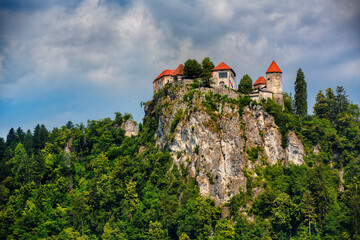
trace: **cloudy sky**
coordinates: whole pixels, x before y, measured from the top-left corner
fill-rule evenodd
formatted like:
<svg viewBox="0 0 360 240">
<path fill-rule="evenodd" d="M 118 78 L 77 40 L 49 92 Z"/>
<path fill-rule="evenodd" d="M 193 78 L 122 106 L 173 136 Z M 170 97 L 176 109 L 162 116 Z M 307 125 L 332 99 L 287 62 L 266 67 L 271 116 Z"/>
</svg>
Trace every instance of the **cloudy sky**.
<svg viewBox="0 0 360 240">
<path fill-rule="evenodd" d="M 302 68 L 307 82 L 310 113 L 318 90 L 343 85 L 350 99 L 360 105 L 360 0 L 273 1 L 263 0 L 150 0 L 117 1 L 113 0 L 85 0 L 81 1 L 59 0 L 0 0 L 0 136 L 4 138 L 11 127 L 33 130 L 37 123 L 45 124 L 48 129 L 61 126 L 70 120 L 74 123 L 86 123 L 88 119 L 114 118 L 114 112 L 131 113 L 138 122 L 145 115 L 139 103 L 152 99 L 152 81 L 164 69 L 173 69 L 191 57 L 199 61 L 208 56 L 217 65 L 224 60 L 237 74 L 237 85 L 243 74 L 249 74 L 254 81 L 264 74 L 274 57 L 283 73 L 283 87 L 285 92 L 293 92 L 297 69 Z"/>
</svg>

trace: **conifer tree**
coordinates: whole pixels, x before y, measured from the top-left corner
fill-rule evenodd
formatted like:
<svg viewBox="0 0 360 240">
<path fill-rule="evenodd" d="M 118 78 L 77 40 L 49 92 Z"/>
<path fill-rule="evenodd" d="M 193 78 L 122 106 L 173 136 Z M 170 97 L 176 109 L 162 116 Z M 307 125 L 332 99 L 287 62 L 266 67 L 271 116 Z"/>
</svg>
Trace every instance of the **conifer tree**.
<svg viewBox="0 0 360 240">
<path fill-rule="evenodd" d="M 329 89 L 326 89 L 326 100 L 329 107 L 328 112 L 329 110 L 329 120 L 333 122 L 336 117 L 336 97 L 332 89 L 331 88 L 327 88 Z"/>
<path fill-rule="evenodd" d="M 321 118 L 329 118 L 330 108 L 330 107 L 327 100 L 321 90 L 320 89 L 316 97 L 316 102 L 314 106 L 314 113 L 316 117 Z"/>
<path fill-rule="evenodd" d="M 305 77 L 303 72 L 300 67 L 300 69 L 297 71 L 297 75 L 295 83 L 295 107 L 296 113 L 300 116 L 305 116 L 307 113 L 308 106 L 307 105 L 307 84 L 305 80 Z"/>
<path fill-rule="evenodd" d="M 9 146 L 13 144 L 16 144 L 17 140 L 17 138 L 14 128 L 11 128 L 9 131 L 9 132 L 6 139 L 6 145 Z"/>
<path fill-rule="evenodd" d="M 308 189 L 303 195 L 303 197 L 301 201 L 301 211 L 304 215 L 308 224 L 308 230 L 310 236 L 311 234 L 311 226 L 312 222 L 314 224 L 317 216 L 315 212 L 315 201 L 310 191 Z"/>
<path fill-rule="evenodd" d="M 349 96 L 347 96 L 345 91 L 343 87 L 344 86 L 338 86 L 336 90 L 336 95 L 335 102 L 336 108 L 335 106 L 336 111 L 336 115 L 337 115 L 344 112 L 348 109 L 349 104 L 349 100 L 346 98 Z"/>
</svg>

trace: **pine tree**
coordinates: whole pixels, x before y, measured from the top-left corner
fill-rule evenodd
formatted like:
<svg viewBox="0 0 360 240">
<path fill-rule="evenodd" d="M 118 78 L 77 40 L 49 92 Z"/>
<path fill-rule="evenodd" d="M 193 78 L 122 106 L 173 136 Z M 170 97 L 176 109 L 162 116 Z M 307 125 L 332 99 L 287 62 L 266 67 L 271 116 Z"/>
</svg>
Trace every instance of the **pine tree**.
<svg viewBox="0 0 360 240">
<path fill-rule="evenodd" d="M 331 88 L 327 88 L 329 89 L 326 89 L 326 100 L 329 107 L 329 117 L 328 119 L 333 122 L 336 117 L 336 97 L 332 89 Z"/>
<path fill-rule="evenodd" d="M 311 193 L 308 189 L 303 195 L 303 197 L 301 203 L 301 207 L 302 205 L 301 211 L 304 215 L 308 223 L 308 227 L 309 235 L 311 235 L 311 223 L 315 224 L 315 218 L 316 220 L 317 216 L 315 212 L 315 201 L 311 194 Z"/>
<path fill-rule="evenodd" d="M 343 87 L 342 86 L 338 86 L 336 90 L 335 105 L 336 116 L 337 115 L 344 112 L 348 109 L 349 104 L 349 100 L 346 98 L 349 96 L 347 96 L 345 91 Z"/>
<path fill-rule="evenodd" d="M 16 147 L 17 138 L 14 128 L 11 128 L 9 131 L 9 132 L 6 139 L 6 145 L 8 146 L 12 145 L 14 148 L 14 144 Z"/>
<path fill-rule="evenodd" d="M 314 113 L 316 117 L 321 118 L 329 118 L 330 115 L 329 115 L 331 111 L 330 112 L 330 107 L 327 100 L 321 90 L 319 90 L 319 92 L 316 97 L 316 102 L 314 106 Z"/>
<path fill-rule="evenodd" d="M 300 116 L 305 116 L 307 113 L 308 106 L 307 105 L 307 83 L 306 83 L 304 74 L 300 68 L 297 72 L 297 75 L 295 83 L 295 107 L 296 113 Z"/>
<path fill-rule="evenodd" d="M 18 127 L 16 131 L 17 138 L 19 142 L 23 143 L 25 136 L 25 134 L 23 130 L 19 127 Z"/>
</svg>

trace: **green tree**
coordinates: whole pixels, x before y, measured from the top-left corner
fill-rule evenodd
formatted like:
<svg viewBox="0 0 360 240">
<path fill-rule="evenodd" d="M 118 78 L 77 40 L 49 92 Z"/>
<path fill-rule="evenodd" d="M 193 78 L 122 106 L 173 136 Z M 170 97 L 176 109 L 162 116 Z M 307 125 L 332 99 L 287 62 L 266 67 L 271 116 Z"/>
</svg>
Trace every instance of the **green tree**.
<svg viewBox="0 0 360 240">
<path fill-rule="evenodd" d="M 331 88 L 327 88 L 329 89 L 326 89 L 326 99 L 329 109 L 329 118 L 328 118 L 332 123 L 336 118 L 336 97 L 332 89 Z"/>
<path fill-rule="evenodd" d="M 336 108 L 336 115 L 338 115 L 341 113 L 342 113 L 346 112 L 349 106 L 349 100 L 347 99 L 348 95 L 347 97 L 344 87 L 343 89 L 343 86 L 338 86 L 336 90 L 335 105 L 336 105 L 335 110 Z"/>
<path fill-rule="evenodd" d="M 33 147 L 37 150 L 43 149 L 45 147 L 45 143 L 48 139 L 48 134 L 49 134 L 44 124 L 41 125 L 37 124 L 37 125 L 34 130 L 33 139 Z"/>
<path fill-rule="evenodd" d="M 17 138 L 19 142 L 23 143 L 25 136 L 25 134 L 23 130 L 19 127 L 18 129 L 17 127 L 16 134 Z"/>
<path fill-rule="evenodd" d="M 282 234 L 282 237 L 286 237 L 290 236 L 292 228 L 292 223 L 294 215 L 294 209 L 298 209 L 292 201 L 289 195 L 285 193 L 280 193 L 274 201 L 273 204 L 271 221 L 274 229 L 278 232 L 281 237 Z"/>
<path fill-rule="evenodd" d="M 209 87 L 210 87 L 211 83 L 212 73 L 212 69 L 216 66 L 211 61 L 209 57 L 205 57 L 202 62 L 202 73 L 201 71 L 200 77 L 202 78 L 203 84 L 204 86 Z"/>
<path fill-rule="evenodd" d="M 133 217 L 133 213 L 136 211 L 138 203 L 140 202 L 138 194 L 136 191 L 136 182 L 131 181 L 127 184 L 126 185 L 126 190 L 125 195 L 124 209 L 126 209 L 127 216 L 131 219 Z"/>
<path fill-rule="evenodd" d="M 32 174 L 32 163 L 28 156 L 26 151 L 22 144 L 18 143 L 17 147 L 15 149 L 15 153 L 13 161 L 12 159 L 13 168 L 13 172 L 18 183 L 24 184 L 25 183 L 31 180 Z"/>
<path fill-rule="evenodd" d="M 316 97 L 316 102 L 314 106 L 314 113 L 316 117 L 321 118 L 325 118 L 329 119 L 329 118 L 331 111 L 330 107 L 327 100 L 321 90 L 320 89 Z"/>
<path fill-rule="evenodd" d="M 30 130 L 28 130 L 25 135 L 24 140 L 24 146 L 27 151 L 28 154 L 32 152 L 33 144 L 33 138 L 32 134 Z"/>
<path fill-rule="evenodd" d="M 66 128 L 69 128 L 67 129 L 72 130 L 74 128 L 74 124 L 70 121 L 68 121 L 66 125 L 65 124 Z"/>
<path fill-rule="evenodd" d="M 326 239 L 344 239 L 344 232 L 346 235 L 345 229 L 341 226 L 345 219 L 345 213 L 341 207 L 336 201 L 331 207 L 329 212 L 327 214 L 324 219 L 324 234 Z"/>
<path fill-rule="evenodd" d="M 240 81 L 239 85 L 238 86 L 238 91 L 243 94 L 249 94 L 252 90 L 252 81 L 251 77 L 247 74 L 245 74 Z"/>
<path fill-rule="evenodd" d="M 12 146 L 13 148 L 15 144 L 16 147 L 17 139 L 17 138 L 14 128 L 11 128 L 9 131 L 8 135 L 7 133 L 6 144 L 8 146 Z"/>
<path fill-rule="evenodd" d="M 179 235 L 179 240 L 190 240 L 189 236 L 185 233 L 183 233 L 185 232 L 181 233 L 180 237 Z"/>
<path fill-rule="evenodd" d="M 163 240 L 168 239 L 167 235 L 167 231 L 162 229 L 164 228 L 163 227 L 161 223 L 157 221 L 154 222 L 150 221 L 149 225 L 148 234 L 147 232 L 148 239 L 161 240 Z"/>
<path fill-rule="evenodd" d="M 290 94 L 286 92 L 284 92 L 283 95 L 284 105 L 285 109 L 288 113 L 293 114 L 294 112 L 294 103 L 291 93 Z"/>
<path fill-rule="evenodd" d="M 315 212 L 315 201 L 310 191 L 308 189 L 303 195 L 301 202 L 301 211 L 304 215 L 306 220 L 308 223 L 308 232 L 311 237 L 311 224 L 315 224 L 315 220 L 317 216 Z"/>
<path fill-rule="evenodd" d="M 199 76 L 202 72 L 201 65 L 194 59 L 189 59 L 185 62 L 183 72 L 185 76 L 192 78 L 193 77 L 199 77 Z"/>
<path fill-rule="evenodd" d="M 223 219 L 218 221 L 215 227 L 214 240 L 224 240 L 235 239 L 235 229 L 233 225 L 231 220 L 225 220 Z"/>
<path fill-rule="evenodd" d="M 294 88 L 295 88 L 295 107 L 296 113 L 300 116 L 305 116 L 307 113 L 308 106 L 307 105 L 307 84 L 305 80 L 305 77 L 303 72 L 300 67 L 300 69 L 297 71 L 297 75 Z"/>
</svg>

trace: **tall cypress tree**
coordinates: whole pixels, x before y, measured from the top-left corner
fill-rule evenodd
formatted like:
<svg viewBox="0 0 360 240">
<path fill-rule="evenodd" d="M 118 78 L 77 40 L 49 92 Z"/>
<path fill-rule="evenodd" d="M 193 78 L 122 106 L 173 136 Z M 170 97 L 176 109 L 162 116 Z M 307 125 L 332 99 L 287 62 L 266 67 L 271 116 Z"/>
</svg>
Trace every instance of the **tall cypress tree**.
<svg viewBox="0 0 360 240">
<path fill-rule="evenodd" d="M 307 85 L 306 83 L 304 74 L 300 68 L 297 72 L 297 75 L 295 83 L 295 107 L 296 113 L 300 116 L 305 116 L 307 113 L 308 106 L 307 105 Z"/>
</svg>

